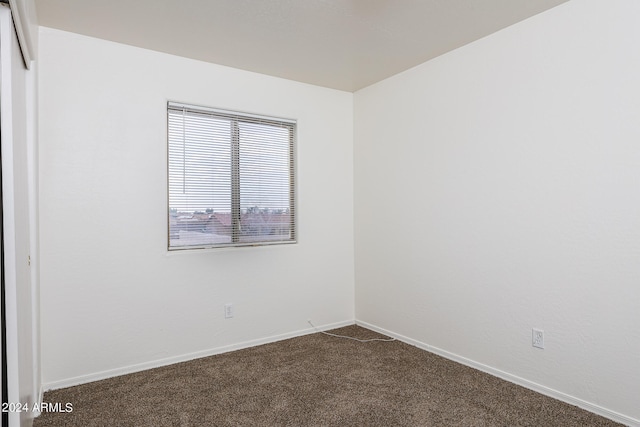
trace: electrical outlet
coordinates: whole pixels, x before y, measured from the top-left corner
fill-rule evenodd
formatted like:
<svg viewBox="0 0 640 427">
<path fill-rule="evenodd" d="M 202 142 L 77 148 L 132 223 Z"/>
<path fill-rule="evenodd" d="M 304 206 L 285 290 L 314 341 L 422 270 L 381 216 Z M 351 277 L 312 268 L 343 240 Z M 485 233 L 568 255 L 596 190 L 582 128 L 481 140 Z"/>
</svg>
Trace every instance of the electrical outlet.
<svg viewBox="0 0 640 427">
<path fill-rule="evenodd" d="M 544 331 L 539 329 L 533 328 L 532 331 L 532 346 L 537 348 L 544 349 Z"/>
<path fill-rule="evenodd" d="M 234 314 L 233 305 L 234 304 L 228 303 L 224 305 L 224 315 L 226 319 L 231 318 L 233 318 Z"/>
</svg>

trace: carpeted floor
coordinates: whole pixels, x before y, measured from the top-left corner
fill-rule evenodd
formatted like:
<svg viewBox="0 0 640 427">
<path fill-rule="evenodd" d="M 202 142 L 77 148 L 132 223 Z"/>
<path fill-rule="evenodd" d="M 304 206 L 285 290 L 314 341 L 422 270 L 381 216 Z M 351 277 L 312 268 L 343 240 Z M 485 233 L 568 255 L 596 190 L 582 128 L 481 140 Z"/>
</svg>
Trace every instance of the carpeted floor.
<svg viewBox="0 0 640 427">
<path fill-rule="evenodd" d="M 283 341 L 45 393 L 44 402 L 74 404 L 71 413 L 43 413 L 34 423 L 35 427 L 62 426 L 133 426 L 137 427 L 188 426 L 563 426 L 619 426 L 617 423 L 398 341 L 364 343 L 331 337 L 319 333 Z M 381 337 L 376 333 L 357 326 L 349 326 L 332 332 L 363 338 Z"/>
</svg>

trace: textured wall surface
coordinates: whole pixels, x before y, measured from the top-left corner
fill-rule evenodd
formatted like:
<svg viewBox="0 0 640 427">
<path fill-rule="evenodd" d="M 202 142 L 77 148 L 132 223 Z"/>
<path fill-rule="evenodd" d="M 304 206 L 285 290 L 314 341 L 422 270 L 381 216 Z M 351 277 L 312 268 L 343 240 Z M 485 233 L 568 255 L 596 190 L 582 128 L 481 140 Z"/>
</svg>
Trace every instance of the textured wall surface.
<svg viewBox="0 0 640 427">
<path fill-rule="evenodd" d="M 637 364 L 640 351 L 640 226 L 640 148 L 640 50 L 636 49 L 640 34 L 640 3 L 630 0 L 603 1 L 572 1 L 356 93 L 355 118 L 356 318 L 460 357 L 588 403 L 640 421 L 640 371 Z M 533 327 L 545 330 L 546 349 L 531 348 L 531 333 Z"/>
<path fill-rule="evenodd" d="M 151 366 L 158 361 L 172 360 L 308 330 L 308 317 L 320 326 L 354 320 L 352 94 L 283 80 L 49 29 L 40 28 L 41 266 L 43 381 L 46 387 L 66 385 Z M 292 245 L 167 253 L 166 105 L 168 100 L 289 118 L 298 119 L 297 163 L 299 244 Z M 235 318 L 224 320 L 223 304 L 234 303 Z"/>
</svg>

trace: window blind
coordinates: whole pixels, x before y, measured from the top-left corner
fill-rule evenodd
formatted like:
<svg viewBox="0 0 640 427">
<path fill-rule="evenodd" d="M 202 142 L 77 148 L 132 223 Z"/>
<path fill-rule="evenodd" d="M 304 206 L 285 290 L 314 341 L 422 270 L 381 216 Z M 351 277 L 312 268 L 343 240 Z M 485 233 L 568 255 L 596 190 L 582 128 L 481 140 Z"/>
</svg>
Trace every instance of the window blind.
<svg viewBox="0 0 640 427">
<path fill-rule="evenodd" d="M 170 250 L 180 249 L 287 243 L 296 242 L 294 157 L 296 128 L 296 121 L 187 105 L 169 102 L 168 107 L 168 149 L 169 227 L 168 246 Z"/>
</svg>

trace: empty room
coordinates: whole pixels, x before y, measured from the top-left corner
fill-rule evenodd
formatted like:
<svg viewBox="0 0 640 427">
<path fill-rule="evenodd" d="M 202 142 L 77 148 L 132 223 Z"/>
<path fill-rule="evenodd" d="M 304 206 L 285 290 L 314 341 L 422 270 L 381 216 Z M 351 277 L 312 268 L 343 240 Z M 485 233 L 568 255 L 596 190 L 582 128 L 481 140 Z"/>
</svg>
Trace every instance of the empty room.
<svg viewBox="0 0 640 427">
<path fill-rule="evenodd" d="M 640 24 L 640 2 L 633 0 L 182 0 L 13 0 L 0 3 L 0 123 L 2 127 L 2 426 L 52 426 L 355 425 L 362 426 L 640 426 Z"/>
</svg>

